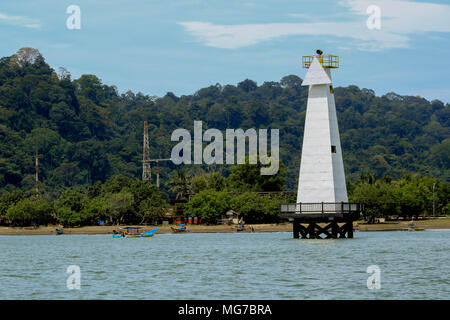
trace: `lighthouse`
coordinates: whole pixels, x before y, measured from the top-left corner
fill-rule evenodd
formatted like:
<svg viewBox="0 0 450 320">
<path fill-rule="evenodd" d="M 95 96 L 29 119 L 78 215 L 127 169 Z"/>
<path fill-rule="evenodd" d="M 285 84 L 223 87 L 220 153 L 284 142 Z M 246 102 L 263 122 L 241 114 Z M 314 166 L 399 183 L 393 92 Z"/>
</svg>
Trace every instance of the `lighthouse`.
<svg viewBox="0 0 450 320">
<path fill-rule="evenodd" d="M 297 197 L 297 203 L 331 203 L 348 202 L 344 168 L 342 154 L 331 74 L 331 69 L 339 68 L 339 57 L 332 55 L 316 55 L 303 57 L 303 67 L 308 70 L 301 86 L 309 86 L 302 150 Z M 323 53 L 319 49 L 317 53 Z"/>
<path fill-rule="evenodd" d="M 324 55 L 321 50 L 317 50 L 317 55 L 304 56 L 302 60 L 303 67 L 308 70 L 301 85 L 309 87 L 304 132 L 296 203 L 281 204 L 279 210 L 281 218 L 287 218 L 293 222 L 293 237 L 305 239 L 344 238 L 353 238 L 353 221 L 359 219 L 364 210 L 364 203 L 349 203 L 347 193 L 345 176 L 335 103 L 331 74 L 331 69 L 339 68 L 339 57 L 332 55 Z"/>
</svg>

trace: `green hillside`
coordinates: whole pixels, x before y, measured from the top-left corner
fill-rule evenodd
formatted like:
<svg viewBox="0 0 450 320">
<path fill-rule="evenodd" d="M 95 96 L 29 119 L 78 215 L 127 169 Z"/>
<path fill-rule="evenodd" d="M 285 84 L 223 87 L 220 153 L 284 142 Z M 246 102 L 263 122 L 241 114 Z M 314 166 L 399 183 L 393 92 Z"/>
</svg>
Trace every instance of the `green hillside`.
<svg viewBox="0 0 450 320">
<path fill-rule="evenodd" d="M 307 88 L 301 86 L 301 79 L 294 75 L 285 76 L 278 82 L 265 82 L 259 85 L 255 82 L 247 79 L 235 85 L 215 85 L 200 89 L 195 94 L 178 97 L 169 92 L 163 98 L 130 92 L 120 94 L 115 86 L 104 85 L 95 75 L 84 75 L 77 79 L 71 79 L 70 73 L 63 69 L 53 70 L 37 51 L 29 48 L 0 60 L 0 189 L 12 191 L 16 188 L 32 193 L 34 185 L 34 151 L 38 150 L 40 157 L 40 171 L 41 191 L 54 199 L 66 188 L 81 185 L 91 185 L 98 181 L 104 182 L 118 173 L 137 178 L 141 175 L 143 120 L 149 121 L 151 158 L 168 158 L 175 143 L 170 141 L 172 131 L 178 128 L 192 129 L 194 120 L 203 120 L 203 130 L 214 127 L 223 130 L 230 128 L 278 128 L 280 132 L 280 157 L 286 168 L 286 190 L 295 190 L 299 166 L 307 96 Z M 372 90 L 351 86 L 334 88 L 346 174 L 349 181 L 359 180 L 362 175 L 373 174 L 377 177 L 389 176 L 395 179 L 406 173 L 416 173 L 450 181 L 450 105 L 437 100 L 429 101 L 420 97 L 402 96 L 392 93 L 377 97 Z M 209 166 L 192 165 L 183 167 L 189 172 L 218 171 L 225 176 L 229 176 L 229 166 Z M 165 182 L 176 174 L 177 165 L 165 162 L 161 167 L 162 190 L 168 192 Z"/>
</svg>

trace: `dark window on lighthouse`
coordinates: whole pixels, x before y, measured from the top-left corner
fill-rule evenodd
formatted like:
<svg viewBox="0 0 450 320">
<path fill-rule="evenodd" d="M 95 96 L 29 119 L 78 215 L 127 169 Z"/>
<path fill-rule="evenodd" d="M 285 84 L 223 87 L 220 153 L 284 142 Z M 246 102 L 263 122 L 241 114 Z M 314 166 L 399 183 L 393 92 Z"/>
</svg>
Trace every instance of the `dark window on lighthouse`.
<svg viewBox="0 0 450 320">
<path fill-rule="evenodd" d="M 331 145 L 333 146 L 331 146 L 331 151 L 332 153 L 336 153 L 336 146 Z"/>
</svg>

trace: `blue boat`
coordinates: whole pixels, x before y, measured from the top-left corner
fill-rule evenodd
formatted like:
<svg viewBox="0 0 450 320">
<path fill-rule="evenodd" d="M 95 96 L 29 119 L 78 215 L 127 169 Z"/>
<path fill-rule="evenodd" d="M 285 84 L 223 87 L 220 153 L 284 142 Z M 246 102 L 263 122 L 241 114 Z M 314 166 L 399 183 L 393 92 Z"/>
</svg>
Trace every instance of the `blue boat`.
<svg viewBox="0 0 450 320">
<path fill-rule="evenodd" d="M 153 237 L 154 233 L 158 230 L 158 228 L 154 228 L 154 229 L 143 232 L 141 232 L 142 227 L 126 227 L 120 229 L 122 230 L 118 233 L 113 235 L 112 237 L 115 238 L 128 238 L 147 237 Z"/>
<path fill-rule="evenodd" d="M 186 225 L 184 224 L 180 224 L 180 227 L 178 228 L 171 227 L 172 231 L 176 233 L 183 232 L 189 232 L 191 231 L 186 229 Z"/>
<path fill-rule="evenodd" d="M 141 233 L 141 235 L 139 236 L 144 237 L 153 237 L 154 233 L 158 230 L 158 228 L 154 228 L 154 229 Z"/>
</svg>

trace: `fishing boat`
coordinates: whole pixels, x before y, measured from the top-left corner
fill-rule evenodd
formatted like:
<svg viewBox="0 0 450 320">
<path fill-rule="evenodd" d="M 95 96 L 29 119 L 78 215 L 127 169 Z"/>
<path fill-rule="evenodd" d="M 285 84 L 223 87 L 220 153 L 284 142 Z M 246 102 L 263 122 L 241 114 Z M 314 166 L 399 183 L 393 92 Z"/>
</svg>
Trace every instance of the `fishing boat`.
<svg viewBox="0 0 450 320">
<path fill-rule="evenodd" d="M 185 232 L 190 232 L 190 230 L 187 230 L 187 229 L 185 224 L 180 224 L 180 227 L 178 228 L 171 227 L 172 231 L 176 233 Z"/>
<path fill-rule="evenodd" d="M 243 223 L 239 223 L 237 229 L 237 231 L 244 231 L 245 229 L 245 224 Z"/>
<path fill-rule="evenodd" d="M 406 231 L 421 231 L 425 230 L 424 228 L 420 228 L 415 225 L 414 220 L 415 219 L 412 219 L 409 224 L 408 228 L 403 229 Z"/>
<path fill-rule="evenodd" d="M 403 231 L 423 231 L 426 229 L 417 227 L 409 226 L 408 228 L 404 228 Z"/>
<path fill-rule="evenodd" d="M 114 238 L 130 238 L 149 237 L 153 237 L 155 232 L 159 229 L 155 228 L 144 232 L 142 231 L 143 227 L 126 227 L 120 229 L 122 230 L 112 236 Z"/>
<path fill-rule="evenodd" d="M 237 230 L 238 232 L 240 231 L 244 231 L 245 229 L 245 223 L 243 219 L 243 218 L 242 216 L 238 222 Z"/>
<path fill-rule="evenodd" d="M 154 229 L 149 230 L 145 232 L 141 233 L 140 237 L 153 237 L 154 233 L 158 230 L 158 228 L 154 228 Z"/>
<path fill-rule="evenodd" d="M 123 238 L 124 236 L 124 234 L 122 233 L 119 233 L 115 234 L 111 237 L 116 238 Z"/>
</svg>

